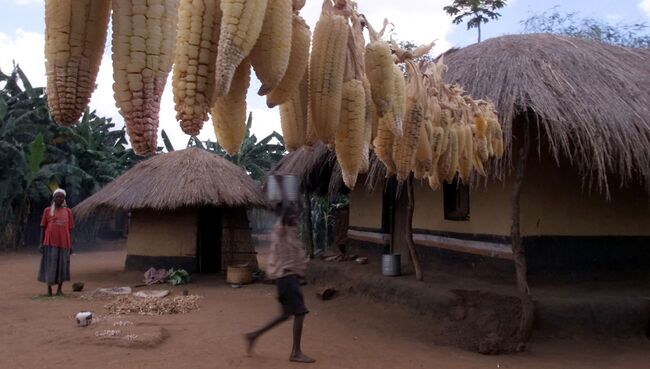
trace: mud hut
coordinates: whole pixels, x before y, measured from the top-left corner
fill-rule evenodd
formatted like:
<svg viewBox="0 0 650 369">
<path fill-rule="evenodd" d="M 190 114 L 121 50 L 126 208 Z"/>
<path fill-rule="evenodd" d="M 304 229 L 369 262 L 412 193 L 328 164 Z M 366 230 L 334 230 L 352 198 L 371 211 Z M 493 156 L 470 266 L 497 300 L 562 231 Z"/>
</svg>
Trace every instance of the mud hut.
<svg viewBox="0 0 650 369">
<path fill-rule="evenodd" d="M 119 211 L 130 211 L 125 269 L 145 270 L 150 267 L 163 268 L 183 268 L 189 271 L 202 273 L 217 272 L 233 264 L 247 263 L 252 266 L 257 266 L 246 211 L 248 207 L 265 207 L 265 201 L 259 186 L 240 168 L 219 156 L 198 148 L 191 148 L 157 155 L 140 163 L 73 208 L 74 215 L 81 221 L 98 214 Z"/>
<path fill-rule="evenodd" d="M 495 102 L 503 129 L 506 154 L 503 161 L 491 163 L 489 178 L 474 178 L 470 184 L 451 183 L 434 192 L 424 183 L 416 184 L 414 190 L 413 238 L 420 256 L 468 261 L 473 263 L 513 259 L 513 235 L 521 239 L 532 272 L 623 269 L 650 266 L 650 107 L 650 51 L 613 46 L 593 41 L 547 34 L 534 34 L 497 37 L 462 49 L 451 50 L 443 56 L 448 68 L 445 77 L 448 83 L 458 83 L 474 98 L 488 98 Z M 373 159 L 364 186 L 359 186 L 352 192 L 348 236 L 358 244 L 380 250 L 408 254 L 403 245 L 391 243 L 393 223 L 399 220 L 404 200 L 395 197 L 395 182 L 385 179 L 383 164 Z M 299 151 L 282 159 L 278 171 L 294 169 L 306 178 L 327 178 L 331 192 L 343 185 L 336 176 L 336 166 L 323 166 L 319 161 L 330 162 L 334 153 Z"/>
</svg>

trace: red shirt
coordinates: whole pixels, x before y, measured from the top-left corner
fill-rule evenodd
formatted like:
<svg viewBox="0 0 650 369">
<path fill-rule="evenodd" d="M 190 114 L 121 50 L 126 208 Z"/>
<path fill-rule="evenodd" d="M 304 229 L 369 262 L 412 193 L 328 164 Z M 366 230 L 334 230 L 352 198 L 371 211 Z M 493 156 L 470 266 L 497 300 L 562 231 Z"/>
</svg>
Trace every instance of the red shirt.
<svg viewBox="0 0 650 369">
<path fill-rule="evenodd" d="M 62 207 L 55 210 L 54 215 L 50 215 L 50 206 L 44 210 L 40 226 L 44 228 L 44 234 L 43 245 L 67 248 L 71 248 L 71 242 L 70 231 L 74 226 L 74 222 L 71 209 Z"/>
</svg>

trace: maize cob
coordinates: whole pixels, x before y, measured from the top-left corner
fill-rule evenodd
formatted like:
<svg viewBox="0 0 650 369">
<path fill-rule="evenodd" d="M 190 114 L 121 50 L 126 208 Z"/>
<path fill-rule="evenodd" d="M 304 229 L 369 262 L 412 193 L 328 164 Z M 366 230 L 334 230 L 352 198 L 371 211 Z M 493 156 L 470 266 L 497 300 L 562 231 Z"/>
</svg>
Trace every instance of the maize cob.
<svg viewBox="0 0 650 369">
<path fill-rule="evenodd" d="M 157 148 L 157 130 L 159 119 L 160 102 L 167 78 L 173 63 L 179 0 L 113 0 L 112 26 L 113 30 L 112 49 L 114 82 L 113 87 L 117 107 L 124 118 L 126 127 L 134 152 L 139 155 L 147 155 L 155 153 Z"/>
<path fill-rule="evenodd" d="M 405 81 L 404 77 L 401 71 L 395 63 L 393 66 L 393 80 L 395 84 L 395 94 L 393 102 L 392 100 L 392 105 L 395 117 L 394 125 L 391 126 L 391 130 L 396 137 L 401 137 L 403 133 L 403 118 L 405 110 L 406 104 Z"/>
<path fill-rule="evenodd" d="M 376 107 L 378 116 L 383 116 L 391 107 L 392 101 L 395 95 L 395 90 L 396 86 L 393 80 L 395 78 L 393 61 L 390 48 L 388 42 L 380 40 L 376 40 L 368 44 L 365 51 L 365 64 L 366 74 L 370 82 L 371 87 L 372 99 Z"/>
<path fill-rule="evenodd" d="M 292 8 L 295 14 L 296 13 L 298 12 L 305 6 L 306 0 L 292 0 Z"/>
<path fill-rule="evenodd" d="M 256 42 L 261 31 L 267 6 L 267 0 L 221 0 L 222 18 L 215 74 L 215 96 L 223 96 L 228 94 L 236 69 L 239 65 L 249 54 Z"/>
<path fill-rule="evenodd" d="M 178 26 L 172 86 L 177 120 L 178 120 L 184 133 L 194 136 L 198 135 L 204 123 L 208 118 L 208 113 L 214 102 L 214 77 L 221 18 L 220 0 L 181 0 L 179 9 Z"/>
<path fill-rule="evenodd" d="M 450 156 L 448 169 L 446 173 L 444 173 L 445 179 L 448 183 L 452 182 L 458 170 L 459 154 L 459 141 L 458 126 L 452 126 L 449 131 L 450 132 L 449 139 L 449 152 Z"/>
<path fill-rule="evenodd" d="M 364 143 L 366 118 L 365 111 L 365 92 L 363 87 L 363 83 L 359 80 L 349 80 L 343 84 L 340 120 L 336 133 L 335 140 L 335 147 L 337 159 L 341 168 L 343 180 L 346 186 L 350 189 L 354 189 L 364 153 Z"/>
<path fill-rule="evenodd" d="M 419 139 L 417 145 L 414 171 L 416 179 L 424 179 L 427 173 L 431 172 L 432 166 L 432 153 L 431 142 L 427 130 L 426 125 L 431 123 L 426 121 L 421 125 Z"/>
<path fill-rule="evenodd" d="M 446 129 L 444 133 L 444 137 L 445 147 L 441 153 L 436 170 L 438 177 L 438 182 L 441 183 L 446 180 L 447 173 L 450 171 L 451 165 L 451 152 L 453 144 L 452 143 L 452 136 L 451 129 Z"/>
<path fill-rule="evenodd" d="M 45 48 L 48 102 L 49 109 L 55 121 L 64 126 L 70 126 L 78 120 L 85 110 L 95 87 L 95 83 L 104 49 L 110 13 L 110 0 L 100 0 L 96 1 L 86 0 L 45 0 Z"/>
<path fill-rule="evenodd" d="M 314 131 L 317 137 L 327 144 L 333 143 L 340 115 L 342 90 L 349 28 L 346 19 L 342 16 L 323 12 L 314 29 L 312 50 L 309 65 L 309 93 L 311 116 Z"/>
<path fill-rule="evenodd" d="M 420 99 L 422 94 L 422 79 L 420 74 L 416 67 L 410 60 L 406 64 L 409 75 L 409 83 L 406 94 L 407 98 L 405 115 L 404 119 L 403 134 L 401 137 L 396 137 L 393 149 L 393 159 L 395 163 L 398 183 L 407 180 L 414 165 L 424 114 L 423 104 Z"/>
<path fill-rule="evenodd" d="M 364 125 L 364 131 L 363 148 L 362 152 L 363 152 L 362 158 L 359 170 L 359 174 L 365 174 L 369 172 L 370 166 L 370 158 L 369 156 L 372 137 L 371 138 L 372 130 L 372 126 L 366 122 Z"/>
<path fill-rule="evenodd" d="M 435 190 L 439 189 L 440 185 L 440 182 L 436 167 L 434 166 L 433 170 L 432 171 L 427 178 L 428 179 L 428 183 L 431 189 Z"/>
<path fill-rule="evenodd" d="M 463 145 L 462 150 L 459 154 L 459 174 L 461 179 L 466 182 L 469 178 L 473 165 L 474 150 L 473 147 L 473 140 L 471 128 L 469 125 L 460 126 L 459 135 L 463 137 Z"/>
<path fill-rule="evenodd" d="M 493 124 L 492 139 L 492 145 L 494 148 L 494 155 L 498 158 L 503 157 L 504 151 L 503 139 L 503 135 L 501 127 L 499 123 L 495 119 Z"/>
<path fill-rule="evenodd" d="M 378 125 L 377 134 L 373 141 L 373 145 L 375 150 L 375 153 L 379 160 L 383 163 L 386 168 L 386 176 L 389 177 L 396 173 L 395 163 L 393 159 L 393 154 L 394 136 L 389 127 L 394 124 L 394 114 L 391 109 L 388 114 L 378 119 Z"/>
<path fill-rule="evenodd" d="M 292 92 L 300 82 L 302 77 L 307 69 L 309 58 L 309 52 L 311 33 L 308 26 L 302 17 L 294 14 L 292 22 L 292 30 L 291 35 L 292 39 L 291 50 L 288 67 L 282 79 L 276 88 L 270 91 L 266 98 L 268 108 L 270 108 L 283 103 L 289 99 Z"/>
<path fill-rule="evenodd" d="M 474 115 L 474 125 L 476 133 L 476 139 L 475 141 L 477 146 L 476 149 L 482 161 L 488 160 L 489 154 L 488 150 L 487 137 L 487 123 L 483 116 L 479 114 Z"/>
<path fill-rule="evenodd" d="M 294 90 L 294 94 L 285 102 L 280 105 L 280 114 L 281 124 L 285 147 L 290 152 L 298 149 L 305 143 L 307 123 L 307 74 L 305 70 L 303 79 L 300 83 Z"/>
<path fill-rule="evenodd" d="M 365 112 L 364 135 L 364 153 L 363 158 L 359 172 L 360 174 L 364 174 L 368 172 L 370 164 L 369 152 L 372 141 L 374 137 L 373 134 L 373 130 L 376 130 L 377 122 L 377 117 L 375 107 L 371 97 L 370 84 L 367 78 L 363 78 L 363 82 L 365 101 Z"/>
<path fill-rule="evenodd" d="M 258 94 L 265 95 L 278 86 L 284 75 L 287 70 L 292 47 L 292 0 L 268 0 L 268 2 L 261 31 L 253 48 L 250 53 L 251 63 L 261 84 Z M 297 81 L 299 82 L 302 73 L 298 72 L 298 76 Z"/>
<path fill-rule="evenodd" d="M 212 111 L 213 124 L 218 143 L 223 147 L 230 156 L 234 156 L 238 152 L 245 135 L 246 129 L 246 96 L 250 81 L 250 59 L 245 59 L 237 68 L 233 77 L 231 87 L 227 95 L 216 98 Z"/>
<path fill-rule="evenodd" d="M 486 177 L 486 174 L 483 163 L 478 152 L 476 150 L 473 155 L 473 159 L 472 161 L 474 169 L 482 176 Z"/>
<path fill-rule="evenodd" d="M 439 127 L 432 127 L 431 143 L 432 159 L 432 170 L 437 168 L 437 164 L 442 153 L 445 135 L 444 128 L 437 126 Z"/>
</svg>

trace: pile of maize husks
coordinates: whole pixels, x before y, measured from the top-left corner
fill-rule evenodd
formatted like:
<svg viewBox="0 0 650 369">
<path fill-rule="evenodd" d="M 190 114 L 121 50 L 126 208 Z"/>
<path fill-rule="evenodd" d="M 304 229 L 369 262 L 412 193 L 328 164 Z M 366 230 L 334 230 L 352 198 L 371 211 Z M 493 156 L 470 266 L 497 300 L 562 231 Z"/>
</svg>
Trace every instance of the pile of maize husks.
<svg viewBox="0 0 650 369">
<path fill-rule="evenodd" d="M 455 177 L 466 180 L 474 173 L 485 175 L 484 165 L 490 157 L 503 155 L 503 140 L 494 105 L 490 101 L 472 100 L 459 86 L 443 84 L 444 63 L 418 59 L 429 52 L 433 43 L 411 50 L 403 50 L 393 41 L 384 40 L 387 21 L 379 32 L 373 29 L 352 0 L 324 0 L 321 15 L 312 32 L 300 14 L 304 0 L 46 0 L 46 63 L 50 109 L 55 121 L 65 125 L 73 124 L 83 112 L 92 92 L 107 35 L 108 23 L 112 19 L 113 85 L 116 104 L 124 119 L 133 149 L 139 155 L 150 155 L 156 152 L 160 101 L 168 75 L 171 71 L 176 117 L 183 131 L 189 135 L 197 135 L 210 114 L 219 144 L 232 156 L 238 151 L 245 134 L 246 100 L 252 69 L 261 83 L 258 94 L 266 97 L 268 108 L 279 106 L 283 135 L 289 152 L 322 141 L 336 152 L 346 186 L 353 189 L 359 174 L 368 171 L 371 149 L 386 167 L 388 175 L 403 181 L 413 172 L 418 179 L 427 179 L 433 189 Z M 363 31 L 368 30 L 370 40 L 366 42 Z"/>
<path fill-rule="evenodd" d="M 198 301 L 201 297 L 197 295 L 189 295 L 187 296 L 177 296 L 170 298 L 141 298 L 130 296 L 121 296 L 117 298 L 105 305 L 105 309 L 111 314 L 129 314 L 152 315 L 182 314 L 199 309 Z"/>
</svg>

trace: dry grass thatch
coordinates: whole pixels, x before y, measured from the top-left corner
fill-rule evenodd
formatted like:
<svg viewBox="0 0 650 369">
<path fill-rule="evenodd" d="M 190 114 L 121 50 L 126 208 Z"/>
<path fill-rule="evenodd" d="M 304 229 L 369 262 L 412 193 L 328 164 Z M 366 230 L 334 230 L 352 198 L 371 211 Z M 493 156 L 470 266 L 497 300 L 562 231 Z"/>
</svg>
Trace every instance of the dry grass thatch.
<svg viewBox="0 0 650 369">
<path fill-rule="evenodd" d="M 93 195 L 74 207 L 73 211 L 76 217 L 82 220 L 99 211 L 120 209 L 124 210 L 139 209 L 169 210 L 182 207 L 191 207 L 209 205 L 222 207 L 267 206 L 260 187 L 238 166 L 210 152 L 197 148 L 191 148 L 168 153 L 158 154 L 138 164 L 110 183 Z"/>
<path fill-rule="evenodd" d="M 444 62 L 449 66 L 445 78 L 447 82 L 459 84 L 475 98 L 488 98 L 495 102 L 504 131 L 507 159 L 512 159 L 513 122 L 528 122 L 539 125 L 538 132 L 544 135 L 552 154 L 558 162 L 561 155 L 567 157 L 589 183 L 597 184 L 602 192 L 608 193 L 608 176 L 614 175 L 624 183 L 632 180 L 642 182 L 650 191 L 650 50 L 625 48 L 577 38 L 546 34 L 500 36 L 462 49 L 451 50 L 444 55 Z M 503 160 L 502 168 L 508 165 L 509 160 Z M 527 120 L 528 115 L 536 118 Z"/>
<path fill-rule="evenodd" d="M 625 48 L 577 38 L 546 34 L 530 34 L 497 37 L 462 49 L 453 49 L 442 56 L 448 67 L 445 77 L 448 83 L 459 83 L 474 99 L 486 98 L 495 102 L 503 129 L 507 157 L 489 171 L 502 180 L 511 164 L 513 143 L 513 127 L 515 123 L 528 123 L 538 126 L 532 132 L 540 132 L 548 149 L 557 162 L 564 156 L 578 169 L 587 183 L 597 185 L 602 192 L 608 195 L 608 182 L 613 175 L 624 184 L 634 180 L 643 183 L 650 193 L 650 50 Z M 342 186 L 336 180 L 337 167 L 334 153 L 318 145 L 313 151 L 299 150 L 285 157 L 274 170 L 279 174 L 298 174 L 310 189 L 321 186 L 323 178 L 327 180 L 330 192 Z M 370 171 L 364 183 L 370 191 L 382 183 L 385 173 L 383 166 L 372 154 Z M 538 150 L 542 150 L 542 140 L 538 137 Z"/>
</svg>

